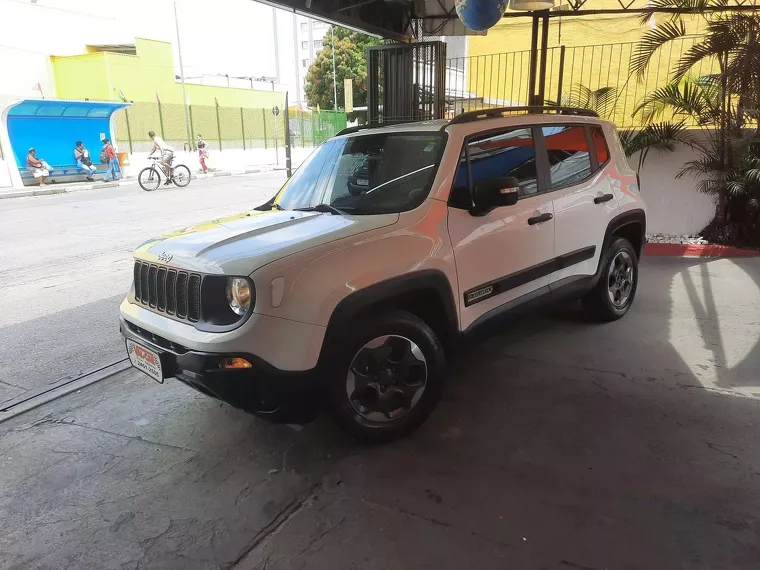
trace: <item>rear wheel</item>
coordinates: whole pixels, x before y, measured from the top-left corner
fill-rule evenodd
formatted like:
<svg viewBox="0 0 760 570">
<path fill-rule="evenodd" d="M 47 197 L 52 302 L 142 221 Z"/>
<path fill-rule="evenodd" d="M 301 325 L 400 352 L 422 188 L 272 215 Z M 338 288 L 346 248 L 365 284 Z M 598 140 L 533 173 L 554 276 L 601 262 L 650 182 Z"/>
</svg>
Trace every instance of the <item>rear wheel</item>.
<svg viewBox="0 0 760 570">
<path fill-rule="evenodd" d="M 435 334 L 425 322 L 410 313 L 398 311 L 370 319 L 352 331 L 351 337 L 340 349 L 330 373 L 328 384 L 329 402 L 333 417 L 342 428 L 358 440 L 371 443 L 387 442 L 410 433 L 427 419 L 439 400 L 445 371 L 445 359 L 443 349 Z"/>
<path fill-rule="evenodd" d="M 619 319 L 627 313 L 633 302 L 637 288 L 638 278 L 638 258 L 634 249 L 628 240 L 619 237 L 614 239 L 604 253 L 600 266 L 600 277 L 596 286 L 583 299 L 584 308 L 593 319 L 604 321 L 611 321 Z"/>
<path fill-rule="evenodd" d="M 186 187 L 190 182 L 191 176 L 190 171 L 188 167 L 184 165 L 178 165 L 173 169 L 172 178 L 175 185 L 179 187 Z"/>
<path fill-rule="evenodd" d="M 152 191 L 157 189 L 160 184 L 160 177 L 157 171 L 152 167 L 147 167 L 140 171 L 138 178 L 138 182 L 141 188 L 146 191 Z"/>
</svg>

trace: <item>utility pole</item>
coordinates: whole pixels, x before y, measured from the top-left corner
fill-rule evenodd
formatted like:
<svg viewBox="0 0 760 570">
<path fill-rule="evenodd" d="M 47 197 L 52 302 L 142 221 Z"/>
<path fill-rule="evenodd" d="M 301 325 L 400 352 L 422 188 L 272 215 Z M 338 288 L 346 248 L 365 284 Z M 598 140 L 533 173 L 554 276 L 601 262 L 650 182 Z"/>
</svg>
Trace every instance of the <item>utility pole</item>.
<svg viewBox="0 0 760 570">
<path fill-rule="evenodd" d="M 272 8 L 273 27 L 274 33 L 274 47 L 275 69 L 275 80 L 279 83 L 281 83 L 280 77 L 279 60 L 278 34 L 277 15 L 277 10 L 274 6 Z"/>
<path fill-rule="evenodd" d="M 336 69 L 335 52 L 335 48 L 334 25 L 331 25 L 330 32 L 331 30 L 331 36 L 332 50 L 331 48 L 332 56 L 333 78 L 334 104 L 334 110 L 337 111 L 338 110 L 337 101 L 337 88 Z"/>
<path fill-rule="evenodd" d="M 177 13 L 177 5 L 175 0 L 174 5 L 174 11 L 176 32 L 179 57 L 180 71 L 183 99 L 183 104 L 185 117 L 188 146 L 188 151 L 192 151 L 192 143 L 190 131 L 190 122 L 187 102 L 187 98 L 185 84 L 185 77 L 183 64 L 179 29 Z"/>
</svg>

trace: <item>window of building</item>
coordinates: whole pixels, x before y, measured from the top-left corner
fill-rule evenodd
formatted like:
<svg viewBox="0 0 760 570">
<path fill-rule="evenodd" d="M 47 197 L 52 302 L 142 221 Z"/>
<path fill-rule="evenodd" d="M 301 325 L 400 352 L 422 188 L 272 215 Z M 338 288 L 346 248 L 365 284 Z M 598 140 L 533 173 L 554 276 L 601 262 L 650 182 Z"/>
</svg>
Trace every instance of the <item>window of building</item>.
<svg viewBox="0 0 760 570">
<path fill-rule="evenodd" d="M 550 168 L 550 189 L 575 183 L 591 175 L 591 165 L 589 149 L 585 129 L 582 125 L 557 125 L 542 127 L 542 131 L 545 139 Z"/>
<path fill-rule="evenodd" d="M 301 49 L 306 50 L 308 50 L 308 41 L 302 41 L 301 44 Z"/>
<path fill-rule="evenodd" d="M 305 32 L 308 31 L 308 23 L 306 22 L 302 22 L 300 25 L 300 29 Z"/>
<path fill-rule="evenodd" d="M 315 39 L 314 44 L 315 49 L 321 49 L 323 46 L 323 41 L 321 40 L 316 40 Z"/>
<path fill-rule="evenodd" d="M 307 59 L 303 59 L 302 62 L 302 67 L 307 68 L 309 64 L 309 60 Z"/>
</svg>

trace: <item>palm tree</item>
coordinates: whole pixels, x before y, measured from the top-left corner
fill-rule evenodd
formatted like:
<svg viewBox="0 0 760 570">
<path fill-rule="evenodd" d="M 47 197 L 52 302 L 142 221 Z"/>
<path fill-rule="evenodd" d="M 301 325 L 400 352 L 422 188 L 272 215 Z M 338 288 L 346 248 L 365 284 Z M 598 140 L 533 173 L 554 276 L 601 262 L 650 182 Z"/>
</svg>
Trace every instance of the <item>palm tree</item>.
<svg viewBox="0 0 760 570">
<path fill-rule="evenodd" d="M 594 111 L 602 118 L 610 118 L 614 113 L 618 97 L 617 90 L 613 87 L 601 87 L 595 90 L 587 87 L 581 84 L 576 84 L 571 87 L 569 92 L 562 94 L 562 104 L 566 106 L 586 109 Z M 549 101 L 548 104 L 557 104 Z"/>
<path fill-rule="evenodd" d="M 682 55 L 671 72 L 671 79 L 674 83 L 685 79 L 695 67 L 703 63 L 717 62 L 720 72 L 712 77 L 721 87 L 726 101 L 733 95 L 743 99 L 742 106 L 747 109 L 758 109 L 760 100 L 760 18 L 754 13 L 709 12 L 709 8 L 725 8 L 725 0 L 651 0 L 648 5 L 649 10 L 640 17 L 644 23 L 657 8 L 673 8 L 701 14 L 706 22 L 705 35 Z M 674 13 L 670 20 L 646 32 L 637 47 L 630 64 L 632 74 L 643 77 L 656 52 L 668 43 L 688 35 L 682 18 L 684 14 Z"/>
<path fill-rule="evenodd" d="M 635 172 L 639 173 L 650 151 L 654 150 L 661 153 L 675 151 L 678 146 L 682 144 L 693 146 L 694 138 L 687 129 L 686 121 L 673 122 L 666 121 L 649 123 L 637 128 L 626 128 L 619 132 L 620 140 L 627 158 L 631 158 L 634 154 L 638 153 L 638 161 Z"/>
<path fill-rule="evenodd" d="M 620 131 L 620 138 L 626 157 L 629 158 L 638 153 L 638 162 L 636 170 L 639 174 L 650 150 L 654 150 L 658 152 L 673 152 L 679 144 L 691 145 L 694 139 L 688 131 L 684 120 L 675 122 L 658 122 L 650 121 L 638 128 L 627 128 Z M 601 117 L 612 121 L 618 101 L 618 93 L 616 88 L 607 86 L 594 90 L 580 84 L 571 87 L 569 92 L 562 95 L 562 103 L 567 106 L 588 109 L 596 112 Z M 552 105 L 557 103 L 549 100 L 548 104 Z"/>
<path fill-rule="evenodd" d="M 725 0 L 651 0 L 648 6 L 653 11 L 659 8 L 675 8 L 694 13 L 701 13 L 706 22 L 706 34 L 680 57 L 671 73 L 671 83 L 651 93 L 636 109 L 644 121 L 669 114 L 671 120 L 700 127 L 704 134 L 703 140 L 694 146 L 700 155 L 698 159 L 688 162 L 678 176 L 693 174 L 701 178 L 697 188 L 717 196 L 714 222 L 720 226 L 725 224 L 729 197 L 738 187 L 731 182 L 737 179 L 739 165 L 746 165 L 738 151 L 745 153 L 747 146 L 743 129 L 758 116 L 760 100 L 760 18 L 756 14 L 711 12 L 710 8 L 725 7 Z M 645 33 L 632 58 L 630 66 L 632 75 L 643 76 L 659 49 L 671 42 L 688 35 L 681 14 L 675 13 L 668 21 Z M 693 78 L 688 75 L 695 67 L 704 62 L 718 64 L 719 73 Z M 651 16 L 650 12 L 642 15 L 643 22 Z M 756 134 L 760 134 L 760 125 L 756 125 Z"/>
</svg>

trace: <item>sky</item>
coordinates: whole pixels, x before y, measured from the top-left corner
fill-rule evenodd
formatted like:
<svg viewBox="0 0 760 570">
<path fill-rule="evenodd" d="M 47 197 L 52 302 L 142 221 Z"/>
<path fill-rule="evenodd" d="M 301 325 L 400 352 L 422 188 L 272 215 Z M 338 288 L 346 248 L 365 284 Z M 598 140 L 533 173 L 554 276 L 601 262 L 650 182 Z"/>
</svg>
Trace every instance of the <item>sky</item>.
<svg viewBox="0 0 760 570">
<path fill-rule="evenodd" d="M 185 75 L 222 74 L 241 76 L 275 76 L 273 8 L 250 0 L 176 0 Z M 173 0 L 85 0 L 0 0 L 0 7 L 34 4 L 60 10 L 62 17 L 85 12 L 102 24 L 88 28 L 88 43 L 132 43 L 135 36 L 172 42 L 175 49 L 175 63 L 178 63 Z M 277 14 L 282 76 L 291 70 L 293 65 L 292 15 L 277 9 Z M 24 32 L 33 39 L 33 25 Z"/>
</svg>

